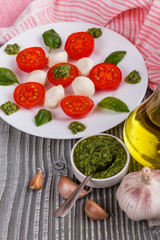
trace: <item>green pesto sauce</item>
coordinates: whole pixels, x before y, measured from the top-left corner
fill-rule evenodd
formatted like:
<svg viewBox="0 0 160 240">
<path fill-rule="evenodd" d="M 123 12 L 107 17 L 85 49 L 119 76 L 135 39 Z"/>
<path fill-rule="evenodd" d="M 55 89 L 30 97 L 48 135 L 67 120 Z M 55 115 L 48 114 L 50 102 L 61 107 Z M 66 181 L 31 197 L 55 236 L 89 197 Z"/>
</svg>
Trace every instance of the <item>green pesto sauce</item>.
<svg viewBox="0 0 160 240">
<path fill-rule="evenodd" d="M 65 65 L 61 65 L 55 66 L 55 67 L 52 71 L 54 75 L 55 78 L 70 77 L 71 77 L 70 74 L 71 66 L 67 64 L 63 64 Z"/>
<path fill-rule="evenodd" d="M 112 161 L 112 159 L 114 159 L 113 163 L 109 166 L 109 168 L 100 172 L 95 174 L 93 177 L 98 179 L 107 178 L 113 176 L 122 170 L 125 165 L 127 160 L 127 156 L 126 152 L 124 148 L 118 140 L 112 137 L 106 135 L 106 136 L 102 135 L 99 135 L 95 136 L 89 137 L 83 140 L 78 143 L 74 150 L 73 156 L 74 162 L 79 171 L 83 173 L 83 174 L 87 176 L 88 175 Z"/>
<path fill-rule="evenodd" d="M 6 53 L 10 55 L 14 55 L 18 53 L 19 53 L 20 49 L 20 46 L 16 43 L 12 44 L 8 44 L 5 50 Z"/>
<path fill-rule="evenodd" d="M 87 32 L 92 35 L 93 38 L 97 38 L 101 36 L 102 34 L 101 28 L 96 28 L 95 27 L 88 29 Z"/>
<path fill-rule="evenodd" d="M 12 103 L 9 101 L 6 102 L 0 106 L 1 110 L 7 115 L 9 115 L 13 113 L 18 111 L 19 107 L 13 103 Z"/>
<path fill-rule="evenodd" d="M 133 70 L 125 79 L 126 82 L 133 84 L 139 83 L 141 80 L 141 78 L 139 72 L 135 70 Z"/>
<path fill-rule="evenodd" d="M 76 121 L 73 122 L 72 121 L 69 125 L 69 129 L 73 132 L 71 133 L 76 134 L 79 132 L 81 132 L 85 130 L 86 128 L 86 126 L 80 122 Z"/>
</svg>

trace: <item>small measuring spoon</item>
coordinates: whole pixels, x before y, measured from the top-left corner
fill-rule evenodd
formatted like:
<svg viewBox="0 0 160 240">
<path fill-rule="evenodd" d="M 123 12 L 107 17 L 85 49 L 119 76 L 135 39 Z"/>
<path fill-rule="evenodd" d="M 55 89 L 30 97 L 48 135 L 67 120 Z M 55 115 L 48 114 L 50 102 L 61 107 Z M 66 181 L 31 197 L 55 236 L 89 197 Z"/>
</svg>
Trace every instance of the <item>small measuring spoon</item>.
<svg viewBox="0 0 160 240">
<path fill-rule="evenodd" d="M 78 198 L 83 189 L 87 183 L 93 176 L 94 174 L 99 172 L 105 170 L 113 163 L 114 159 L 112 159 L 112 161 L 108 163 L 108 164 L 103 167 L 100 168 L 96 171 L 87 176 L 86 177 L 74 191 L 66 201 L 55 211 L 54 215 L 57 217 L 63 217 L 67 215 L 71 209 Z"/>
</svg>

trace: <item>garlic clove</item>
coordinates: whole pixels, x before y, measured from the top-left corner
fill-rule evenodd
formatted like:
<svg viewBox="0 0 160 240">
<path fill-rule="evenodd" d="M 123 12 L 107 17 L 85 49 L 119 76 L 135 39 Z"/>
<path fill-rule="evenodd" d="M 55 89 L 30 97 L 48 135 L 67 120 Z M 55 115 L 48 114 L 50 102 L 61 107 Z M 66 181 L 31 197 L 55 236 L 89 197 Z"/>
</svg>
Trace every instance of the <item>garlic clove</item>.
<svg viewBox="0 0 160 240">
<path fill-rule="evenodd" d="M 103 220 L 107 218 L 108 217 L 108 213 L 101 207 L 95 202 L 93 200 L 89 199 L 85 204 L 85 211 L 88 217 L 92 219 L 93 220 Z"/>
<path fill-rule="evenodd" d="M 77 184 L 69 178 L 67 176 L 63 176 L 59 179 L 58 184 L 58 191 L 61 196 L 66 199 L 69 197 L 78 186 L 78 184 Z M 92 189 L 91 187 L 88 191 L 84 189 L 83 190 L 80 195 L 79 198 L 81 198 L 87 195 Z"/>
<path fill-rule="evenodd" d="M 29 187 L 32 189 L 37 190 L 42 188 L 43 184 L 43 175 L 41 170 L 39 170 L 39 172 L 34 176 L 30 182 Z"/>
</svg>

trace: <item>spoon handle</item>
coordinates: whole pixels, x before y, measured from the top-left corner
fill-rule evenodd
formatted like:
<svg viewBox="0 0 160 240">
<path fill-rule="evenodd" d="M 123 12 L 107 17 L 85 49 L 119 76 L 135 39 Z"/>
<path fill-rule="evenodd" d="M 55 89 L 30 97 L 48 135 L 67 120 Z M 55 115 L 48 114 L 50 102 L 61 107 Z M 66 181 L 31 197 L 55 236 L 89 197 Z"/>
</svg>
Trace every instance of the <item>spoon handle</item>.
<svg viewBox="0 0 160 240">
<path fill-rule="evenodd" d="M 92 174 L 88 175 L 80 184 L 70 196 L 55 212 L 54 215 L 57 217 L 62 217 L 66 216 L 71 209 L 78 198 L 83 189 L 87 183 L 91 178 L 93 176 L 93 172 Z"/>
</svg>

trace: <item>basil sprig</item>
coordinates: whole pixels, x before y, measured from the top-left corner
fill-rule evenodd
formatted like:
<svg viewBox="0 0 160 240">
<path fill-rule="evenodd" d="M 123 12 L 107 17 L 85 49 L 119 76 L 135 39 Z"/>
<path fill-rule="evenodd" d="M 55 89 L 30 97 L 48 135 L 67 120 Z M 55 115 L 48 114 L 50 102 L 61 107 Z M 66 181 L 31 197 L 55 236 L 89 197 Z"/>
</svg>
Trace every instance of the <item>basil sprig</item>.
<svg viewBox="0 0 160 240">
<path fill-rule="evenodd" d="M 35 122 L 37 127 L 46 123 L 47 123 L 52 120 L 52 117 L 51 112 L 45 109 L 43 109 L 39 110 L 39 111 L 35 117 Z"/>
<path fill-rule="evenodd" d="M 125 51 L 116 51 L 114 52 L 113 52 L 106 58 L 104 62 L 108 63 L 112 63 L 112 64 L 116 65 L 123 59 L 127 52 Z"/>
<path fill-rule="evenodd" d="M 61 39 L 58 33 L 56 33 L 56 31 L 52 29 L 49 30 L 44 32 L 42 35 L 45 45 L 49 47 L 50 49 L 49 51 L 50 53 L 51 49 L 55 49 L 60 47 L 61 43 Z"/>
<path fill-rule="evenodd" d="M 4 67 L 0 68 L 0 85 L 6 86 L 16 83 L 20 84 L 17 77 L 14 72 L 13 73 L 10 69 L 6 68 L 2 68 Z"/>
<path fill-rule="evenodd" d="M 107 97 L 103 99 L 98 103 L 98 106 L 104 108 L 112 110 L 118 112 L 129 112 L 129 110 L 127 106 L 124 102 L 117 98 L 113 97 Z"/>
</svg>

